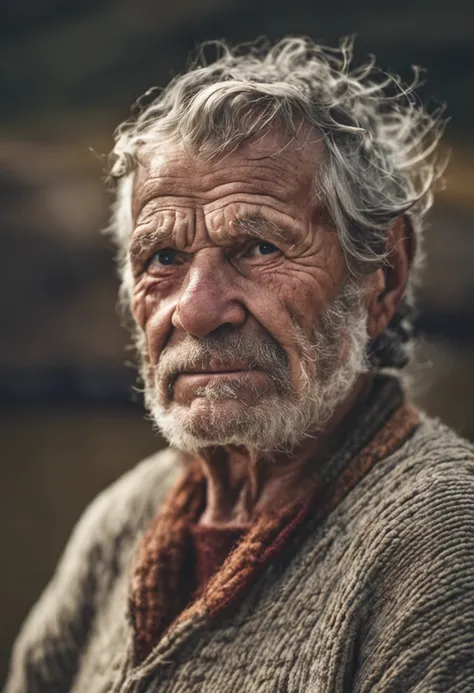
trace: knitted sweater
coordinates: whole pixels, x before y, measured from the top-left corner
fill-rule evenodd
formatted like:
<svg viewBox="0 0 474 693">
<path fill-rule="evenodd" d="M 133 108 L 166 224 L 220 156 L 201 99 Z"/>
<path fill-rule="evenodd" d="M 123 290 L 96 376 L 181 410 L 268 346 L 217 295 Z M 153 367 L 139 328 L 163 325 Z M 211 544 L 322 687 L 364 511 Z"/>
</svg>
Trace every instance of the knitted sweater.
<svg viewBox="0 0 474 693">
<path fill-rule="evenodd" d="M 137 658 L 134 642 L 138 622 L 153 632 L 154 610 L 132 611 L 133 595 L 158 591 L 139 549 L 148 546 L 145 531 L 167 498 L 183 499 L 183 485 L 175 486 L 181 472 L 177 453 L 167 450 L 143 462 L 98 497 L 87 510 L 75 530 L 52 581 L 30 615 L 16 643 L 5 693 L 157 693 L 245 693 L 430 693 L 474 691 L 474 449 L 444 425 L 423 416 L 418 427 L 409 426 L 393 446 L 386 417 L 407 421 L 406 410 L 386 411 L 381 426 L 373 423 L 384 407 L 373 401 L 370 415 L 362 429 L 360 418 L 339 452 L 331 458 L 325 472 L 345 477 L 345 486 L 338 485 L 329 505 L 321 500 L 272 525 L 265 544 L 260 537 L 266 530 L 253 530 L 231 554 L 198 600 L 189 606 L 159 635 L 143 658 Z M 376 448 L 363 439 L 365 429 L 378 441 Z"/>
</svg>

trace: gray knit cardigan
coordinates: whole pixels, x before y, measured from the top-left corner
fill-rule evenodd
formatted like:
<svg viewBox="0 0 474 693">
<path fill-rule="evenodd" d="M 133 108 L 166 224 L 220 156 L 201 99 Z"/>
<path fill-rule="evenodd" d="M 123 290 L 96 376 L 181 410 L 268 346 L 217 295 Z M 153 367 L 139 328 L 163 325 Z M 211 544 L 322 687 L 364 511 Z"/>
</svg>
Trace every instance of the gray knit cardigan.
<svg viewBox="0 0 474 693">
<path fill-rule="evenodd" d="M 379 462 L 320 524 L 316 525 L 291 557 L 271 562 L 241 600 L 212 620 L 202 616 L 182 622 L 163 637 L 147 660 L 135 667 L 130 660 L 131 627 L 127 609 L 130 561 L 138 539 L 176 480 L 179 470 L 175 453 L 166 451 L 147 459 L 100 495 L 89 507 L 76 528 L 55 575 L 24 626 L 15 647 L 5 693 L 153 693 L 399 693 L 474 692 L 474 448 L 444 426 L 425 417 L 416 431 L 398 450 Z"/>
</svg>

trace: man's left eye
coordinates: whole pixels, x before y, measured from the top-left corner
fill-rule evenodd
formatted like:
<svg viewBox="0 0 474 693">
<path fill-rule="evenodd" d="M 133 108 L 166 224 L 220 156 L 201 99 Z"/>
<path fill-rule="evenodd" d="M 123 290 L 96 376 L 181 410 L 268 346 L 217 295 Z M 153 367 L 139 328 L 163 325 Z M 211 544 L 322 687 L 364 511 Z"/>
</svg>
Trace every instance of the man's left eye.
<svg viewBox="0 0 474 693">
<path fill-rule="evenodd" d="M 171 265 L 176 264 L 177 258 L 177 253 L 175 250 L 166 248 L 168 249 L 161 250 L 153 254 L 149 261 L 149 267 L 158 266 L 158 267 L 167 266 Z"/>
<path fill-rule="evenodd" d="M 272 254 L 278 252 L 278 248 L 274 245 L 266 242 L 262 242 L 255 245 L 250 251 L 254 256 L 259 257 Z"/>
</svg>

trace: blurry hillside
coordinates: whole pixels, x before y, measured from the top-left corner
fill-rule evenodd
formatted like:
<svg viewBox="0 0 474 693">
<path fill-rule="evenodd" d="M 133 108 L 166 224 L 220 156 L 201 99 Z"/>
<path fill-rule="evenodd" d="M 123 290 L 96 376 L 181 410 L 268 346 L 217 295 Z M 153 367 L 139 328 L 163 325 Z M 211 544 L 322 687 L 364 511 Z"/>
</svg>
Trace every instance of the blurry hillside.
<svg viewBox="0 0 474 693">
<path fill-rule="evenodd" d="M 361 59 L 374 52 L 380 64 L 409 79 L 411 63 L 427 67 L 427 82 L 420 95 L 429 102 L 447 102 L 451 119 L 446 138 L 453 151 L 445 190 L 438 199 L 426 236 L 427 270 L 420 298 L 420 330 L 426 344 L 420 352 L 421 370 L 414 384 L 415 395 L 427 410 L 440 416 L 474 440 L 473 382 L 474 364 L 474 236 L 472 231 L 474 164 L 474 3 L 465 0 L 383 3 L 367 0 L 324 3 L 276 0 L 89 0 L 70 2 L 55 0 L 5 0 L 0 6 L 0 270 L 4 283 L 0 298 L 0 387 L 2 451 L 0 473 L 1 540 L 8 557 L 9 572 L 1 576 L 0 673 L 1 680 L 12 639 L 26 611 L 48 579 L 72 525 L 93 495 L 159 444 L 144 418 L 138 399 L 132 400 L 133 370 L 125 365 L 127 338 L 115 310 L 117 284 L 110 244 L 99 232 L 107 223 L 107 202 L 103 188 L 101 155 L 111 150 L 113 129 L 128 116 L 129 105 L 151 85 L 163 85 L 186 65 L 187 56 L 201 40 L 224 37 L 235 44 L 265 34 L 271 39 L 303 33 L 333 45 L 341 35 L 358 33 L 357 54 Z"/>
</svg>

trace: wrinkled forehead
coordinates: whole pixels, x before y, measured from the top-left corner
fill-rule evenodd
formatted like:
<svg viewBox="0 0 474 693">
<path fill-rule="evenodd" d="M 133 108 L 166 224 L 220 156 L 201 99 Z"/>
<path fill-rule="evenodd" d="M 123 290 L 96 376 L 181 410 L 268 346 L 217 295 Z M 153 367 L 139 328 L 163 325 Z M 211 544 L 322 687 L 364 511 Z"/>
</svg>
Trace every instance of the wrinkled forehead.
<svg viewBox="0 0 474 693">
<path fill-rule="evenodd" d="M 143 197 L 151 187 L 155 195 L 179 194 L 189 188 L 198 194 L 211 188 L 224 191 L 227 185 L 249 181 L 258 182 L 264 192 L 275 193 L 293 198 L 298 195 L 306 196 L 313 190 L 318 169 L 325 157 L 325 148 L 322 136 L 312 126 L 301 126 L 297 135 L 287 135 L 280 128 L 272 127 L 263 134 L 243 141 L 232 151 L 220 153 L 213 157 L 205 157 L 191 151 L 180 142 L 172 139 L 154 141 L 150 138 L 138 147 L 136 158 L 137 163 L 133 185 L 133 210 L 141 205 Z"/>
</svg>

